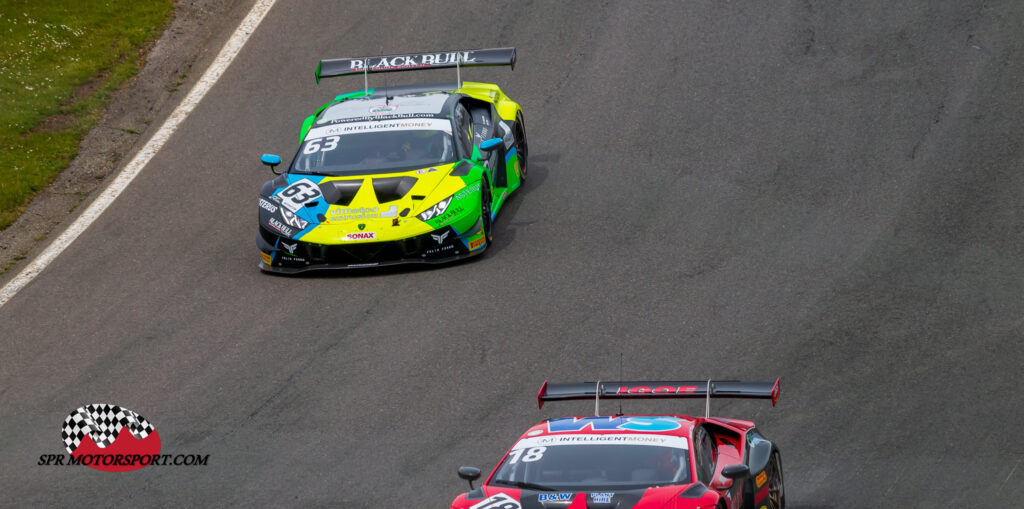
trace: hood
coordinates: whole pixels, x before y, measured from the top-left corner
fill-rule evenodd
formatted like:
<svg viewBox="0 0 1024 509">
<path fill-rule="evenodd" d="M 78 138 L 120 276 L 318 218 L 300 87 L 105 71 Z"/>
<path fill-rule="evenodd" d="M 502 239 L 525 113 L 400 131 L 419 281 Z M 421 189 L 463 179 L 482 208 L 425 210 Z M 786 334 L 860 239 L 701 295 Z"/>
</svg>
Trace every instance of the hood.
<svg viewBox="0 0 1024 509">
<path fill-rule="evenodd" d="M 402 172 L 348 177 L 335 177 L 299 174 L 286 174 L 267 183 L 261 193 L 261 222 L 289 237 L 326 244 L 356 240 L 388 240 L 426 233 L 435 229 L 418 220 L 415 215 L 466 186 L 462 178 L 450 176 L 456 163 L 452 163 Z"/>
</svg>

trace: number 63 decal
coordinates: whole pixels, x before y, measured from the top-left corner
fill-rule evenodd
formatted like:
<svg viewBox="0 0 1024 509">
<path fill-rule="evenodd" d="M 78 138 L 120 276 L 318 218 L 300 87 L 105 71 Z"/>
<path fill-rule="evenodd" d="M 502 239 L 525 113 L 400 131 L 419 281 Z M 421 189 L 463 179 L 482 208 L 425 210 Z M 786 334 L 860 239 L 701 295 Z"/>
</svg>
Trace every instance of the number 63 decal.
<svg viewBox="0 0 1024 509">
<path fill-rule="evenodd" d="M 293 213 L 301 209 L 305 203 L 312 201 L 318 198 L 322 195 L 318 186 L 308 179 L 302 179 L 293 183 L 281 191 L 279 194 L 282 198 L 281 205 Z"/>
</svg>

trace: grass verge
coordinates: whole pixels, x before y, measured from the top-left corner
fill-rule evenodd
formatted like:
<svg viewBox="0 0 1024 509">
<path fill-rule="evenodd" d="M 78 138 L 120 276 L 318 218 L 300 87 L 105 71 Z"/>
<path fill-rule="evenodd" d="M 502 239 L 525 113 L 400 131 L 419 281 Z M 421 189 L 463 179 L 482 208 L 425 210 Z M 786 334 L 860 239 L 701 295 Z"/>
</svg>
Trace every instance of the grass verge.
<svg viewBox="0 0 1024 509">
<path fill-rule="evenodd" d="M 76 155 L 82 138 L 100 118 L 114 91 L 138 71 L 146 47 L 159 36 L 173 14 L 174 0 L 79 0 L 68 2 L 51 2 L 35 0 L 0 0 L 0 230 L 7 228 L 25 209 L 33 197 L 45 188 Z"/>
</svg>

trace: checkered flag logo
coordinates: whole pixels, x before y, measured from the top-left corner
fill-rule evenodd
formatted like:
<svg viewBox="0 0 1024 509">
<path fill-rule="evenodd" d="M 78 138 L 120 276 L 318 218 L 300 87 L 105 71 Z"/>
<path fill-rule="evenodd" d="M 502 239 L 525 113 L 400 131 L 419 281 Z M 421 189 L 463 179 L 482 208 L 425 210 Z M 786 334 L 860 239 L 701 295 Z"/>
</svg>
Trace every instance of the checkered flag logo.
<svg viewBox="0 0 1024 509">
<path fill-rule="evenodd" d="M 95 444 L 100 448 L 105 448 L 114 442 L 122 431 L 126 429 L 136 438 L 142 440 L 155 430 L 153 426 L 142 416 L 130 410 L 115 405 L 103 404 L 92 404 L 77 409 L 66 418 L 63 428 L 62 435 L 68 453 L 72 454 L 78 447 L 85 436 L 89 435 Z"/>
</svg>

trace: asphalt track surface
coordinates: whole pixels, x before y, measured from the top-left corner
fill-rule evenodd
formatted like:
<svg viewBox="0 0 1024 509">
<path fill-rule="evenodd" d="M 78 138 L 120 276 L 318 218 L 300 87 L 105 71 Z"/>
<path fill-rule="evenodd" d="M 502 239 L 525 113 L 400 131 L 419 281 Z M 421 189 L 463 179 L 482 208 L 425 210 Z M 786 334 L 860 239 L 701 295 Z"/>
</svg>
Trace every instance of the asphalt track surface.
<svg viewBox="0 0 1024 509">
<path fill-rule="evenodd" d="M 489 469 L 521 431 L 543 418 L 592 412 L 589 401 L 535 406 L 540 382 L 609 379 L 629 379 L 783 379 L 779 407 L 756 401 L 714 402 L 713 414 L 752 419 L 782 447 L 789 507 L 990 507 L 1019 505 L 1024 497 L 1024 406 L 1020 388 L 1024 318 L 1024 171 L 1023 3 L 1007 1 L 805 3 L 801 2 L 465 2 L 304 2 L 280 0 L 212 91 L 118 201 L 48 269 L 0 310 L 0 505 L 278 505 L 369 507 L 443 507 L 466 486 L 454 473 L 463 464 Z M 404 269 L 289 278 L 264 275 L 255 268 L 256 191 L 269 174 L 257 161 L 263 151 L 292 155 L 302 118 L 337 93 L 361 88 L 358 77 L 312 82 L 317 58 L 508 45 L 518 47 L 519 67 L 468 70 L 464 79 L 497 82 L 525 108 L 530 146 L 530 180 L 496 222 L 496 244 L 479 260 L 436 269 Z M 127 474 L 35 465 L 40 454 L 61 453 L 60 428 L 70 410 L 94 402 L 116 403 L 140 412 L 157 427 L 165 452 L 210 454 L 206 467 L 151 467 Z M 701 413 L 704 402 L 624 403 L 623 411 Z M 451 72 L 390 74 L 388 83 L 450 80 Z M 245 2 L 224 19 L 220 45 L 248 9 Z"/>
</svg>

